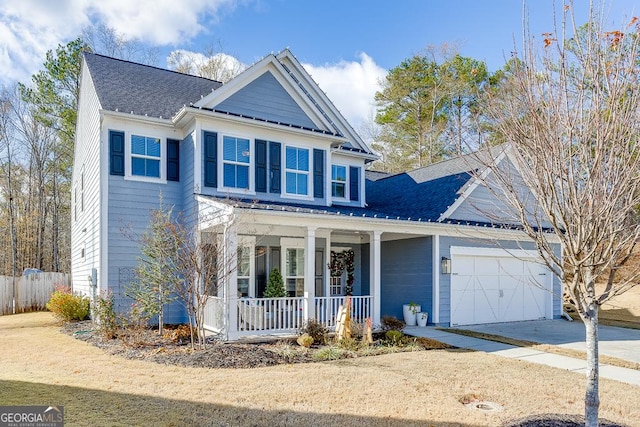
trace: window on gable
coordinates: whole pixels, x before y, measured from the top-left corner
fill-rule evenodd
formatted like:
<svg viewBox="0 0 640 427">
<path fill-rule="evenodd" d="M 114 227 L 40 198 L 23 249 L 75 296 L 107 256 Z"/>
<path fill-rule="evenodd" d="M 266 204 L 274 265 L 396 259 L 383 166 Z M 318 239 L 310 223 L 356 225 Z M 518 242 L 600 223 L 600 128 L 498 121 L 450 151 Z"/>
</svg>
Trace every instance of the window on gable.
<svg viewBox="0 0 640 427">
<path fill-rule="evenodd" d="M 346 166 L 338 165 L 332 165 L 332 197 L 337 198 L 346 198 L 347 167 Z"/>
<path fill-rule="evenodd" d="M 225 136 L 223 136 L 223 182 L 225 187 L 229 187 L 245 189 L 249 189 L 249 174 L 250 152 L 250 142 L 248 139 Z"/>
<path fill-rule="evenodd" d="M 308 195 L 309 161 L 309 150 L 307 149 L 295 147 L 286 147 L 286 193 L 298 195 Z"/>
<path fill-rule="evenodd" d="M 159 138 L 148 137 L 136 135 L 131 135 L 131 175 L 158 178 L 160 178 L 161 152 L 160 142 Z"/>
</svg>

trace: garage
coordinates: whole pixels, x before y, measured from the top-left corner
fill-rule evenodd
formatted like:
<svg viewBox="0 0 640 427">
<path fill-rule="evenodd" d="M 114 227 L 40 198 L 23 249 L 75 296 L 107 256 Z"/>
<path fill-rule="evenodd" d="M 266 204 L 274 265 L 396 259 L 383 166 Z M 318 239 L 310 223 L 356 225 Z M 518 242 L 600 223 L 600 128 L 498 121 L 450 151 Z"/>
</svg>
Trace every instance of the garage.
<svg viewBox="0 0 640 427">
<path fill-rule="evenodd" d="M 552 318 L 552 274 L 547 267 L 537 262 L 539 255 L 534 251 L 488 248 L 451 247 L 451 326 L 531 320 L 546 318 Z"/>
</svg>

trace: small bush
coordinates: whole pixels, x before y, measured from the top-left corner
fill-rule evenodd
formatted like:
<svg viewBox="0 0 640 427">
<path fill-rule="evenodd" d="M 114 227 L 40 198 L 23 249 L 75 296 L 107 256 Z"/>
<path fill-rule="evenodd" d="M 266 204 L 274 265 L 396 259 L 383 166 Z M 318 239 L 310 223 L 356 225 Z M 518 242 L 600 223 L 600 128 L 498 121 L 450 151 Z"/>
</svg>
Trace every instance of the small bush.
<svg viewBox="0 0 640 427">
<path fill-rule="evenodd" d="M 294 346 L 291 343 L 291 341 L 280 341 L 274 346 L 273 350 L 275 353 L 283 357 L 289 361 L 289 362 L 293 362 L 301 353 L 301 351 L 307 351 L 307 349 Z"/>
<path fill-rule="evenodd" d="M 73 294 L 70 287 L 56 287 L 55 291 L 53 292 L 49 301 L 46 305 L 46 308 L 53 313 L 59 319 L 66 322 L 77 321 L 81 321 L 89 318 L 90 310 L 90 302 L 87 297 L 77 294 Z"/>
<path fill-rule="evenodd" d="M 307 334 L 312 337 L 315 344 L 322 345 L 326 344 L 326 339 L 329 331 L 324 325 L 314 319 L 309 319 L 303 327 L 299 331 L 300 335 Z"/>
<path fill-rule="evenodd" d="M 93 307 L 94 321 L 97 325 L 98 332 L 103 336 L 103 338 L 108 340 L 116 337 L 118 329 L 118 324 L 114 304 L 114 300 L 112 292 L 109 291 L 96 297 L 93 302 Z"/>
<path fill-rule="evenodd" d="M 323 361 L 336 360 L 344 358 L 346 351 L 343 349 L 333 346 L 329 346 L 321 348 L 313 353 L 313 360 Z"/>
<path fill-rule="evenodd" d="M 357 352 L 363 349 L 368 347 L 368 344 L 354 338 L 344 338 L 336 343 L 341 348 L 345 350 Z"/>
<path fill-rule="evenodd" d="M 383 332 L 392 331 L 390 330 L 398 331 L 402 331 L 405 325 L 405 323 L 401 320 L 400 320 L 393 316 L 383 316 L 381 320 L 381 328 Z"/>
<path fill-rule="evenodd" d="M 385 334 L 386 341 L 392 345 L 400 345 L 404 336 L 402 332 L 395 330 L 388 330 Z"/>
<path fill-rule="evenodd" d="M 163 337 L 170 340 L 175 343 L 181 344 L 186 343 L 191 341 L 192 330 L 190 326 L 185 324 L 186 325 L 180 325 L 173 329 L 169 329 L 164 332 Z"/>
<path fill-rule="evenodd" d="M 313 346 L 314 341 L 313 337 L 312 337 L 308 334 L 304 333 L 297 338 L 297 343 L 301 346 L 306 348 L 310 348 L 312 344 Z"/>
</svg>

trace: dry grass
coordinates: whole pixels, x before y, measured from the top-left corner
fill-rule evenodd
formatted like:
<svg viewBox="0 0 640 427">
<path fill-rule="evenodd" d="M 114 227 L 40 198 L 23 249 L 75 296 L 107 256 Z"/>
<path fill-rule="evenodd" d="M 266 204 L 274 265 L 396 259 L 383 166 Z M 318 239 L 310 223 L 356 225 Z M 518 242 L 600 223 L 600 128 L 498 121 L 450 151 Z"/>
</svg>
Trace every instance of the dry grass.
<svg viewBox="0 0 640 427">
<path fill-rule="evenodd" d="M 578 374 L 477 352 L 442 350 L 411 352 L 329 362 L 268 367 L 248 370 L 189 368 L 162 365 L 112 356 L 95 347 L 60 333 L 50 313 L 32 313 L 0 317 L 0 332 L 3 342 L 0 353 L 0 401 L 4 404 L 64 404 L 67 425 L 147 425 L 170 426 L 195 425 L 280 425 L 311 426 L 342 425 L 497 426 L 509 419 L 542 413 L 562 413 L 581 414 L 583 410 L 584 376 Z M 601 383 L 601 417 L 636 427 L 640 419 L 640 388 L 604 379 Z M 482 413 L 464 408 L 458 400 L 469 394 L 477 394 L 506 408 L 500 413 Z"/>
<path fill-rule="evenodd" d="M 436 328 L 444 331 L 461 335 L 502 343 L 519 347 L 526 347 L 535 349 L 543 352 L 552 353 L 579 359 L 586 359 L 586 352 L 547 344 L 542 344 L 535 342 L 496 335 L 468 330 L 448 328 Z M 640 370 L 640 364 L 635 362 L 617 358 L 600 354 L 599 359 L 600 363 L 631 369 Z"/>
</svg>

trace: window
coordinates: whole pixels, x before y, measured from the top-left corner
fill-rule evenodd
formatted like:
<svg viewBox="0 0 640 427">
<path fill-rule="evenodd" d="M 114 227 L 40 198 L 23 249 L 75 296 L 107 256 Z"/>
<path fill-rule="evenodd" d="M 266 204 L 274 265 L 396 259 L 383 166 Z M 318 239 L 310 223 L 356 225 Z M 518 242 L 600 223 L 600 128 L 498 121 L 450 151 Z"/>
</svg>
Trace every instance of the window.
<svg viewBox="0 0 640 427">
<path fill-rule="evenodd" d="M 285 269 L 285 283 L 287 292 L 289 297 L 304 296 L 304 248 L 286 248 Z"/>
<path fill-rule="evenodd" d="M 241 297 L 245 297 L 250 296 L 250 291 L 249 287 L 251 278 L 251 247 L 238 247 L 237 262 L 237 277 L 238 291 Z"/>
<path fill-rule="evenodd" d="M 308 195 L 309 160 L 309 150 L 295 147 L 286 147 L 286 193 L 298 195 Z"/>
<path fill-rule="evenodd" d="M 336 165 L 332 165 L 332 197 L 337 198 L 346 198 L 347 167 L 346 166 Z"/>
<path fill-rule="evenodd" d="M 223 180 L 225 187 L 241 188 L 245 189 L 249 189 L 249 173 L 250 151 L 249 147 L 250 143 L 248 139 L 225 136 L 223 138 L 223 171 L 224 175 Z"/>
<path fill-rule="evenodd" d="M 161 148 L 160 143 L 160 139 L 156 138 L 134 135 L 131 136 L 131 175 L 156 178 L 160 178 Z"/>
</svg>

